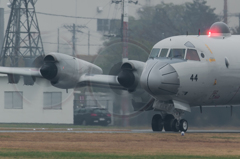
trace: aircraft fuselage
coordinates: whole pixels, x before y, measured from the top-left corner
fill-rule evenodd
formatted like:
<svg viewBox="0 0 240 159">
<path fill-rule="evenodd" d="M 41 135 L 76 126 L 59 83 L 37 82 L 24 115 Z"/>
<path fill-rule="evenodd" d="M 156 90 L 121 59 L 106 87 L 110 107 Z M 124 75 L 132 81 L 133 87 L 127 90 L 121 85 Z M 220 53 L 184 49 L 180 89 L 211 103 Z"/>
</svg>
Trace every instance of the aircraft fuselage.
<svg viewBox="0 0 240 159">
<path fill-rule="evenodd" d="M 209 105 L 213 106 L 222 105 L 236 105 L 240 104 L 240 36 L 235 35 L 226 37 L 222 36 L 218 37 L 200 36 L 178 36 L 165 39 L 155 45 L 143 71 L 140 82 L 141 82 L 142 87 L 156 99 L 162 101 L 174 100 L 189 104 L 191 106 L 205 106 Z"/>
</svg>

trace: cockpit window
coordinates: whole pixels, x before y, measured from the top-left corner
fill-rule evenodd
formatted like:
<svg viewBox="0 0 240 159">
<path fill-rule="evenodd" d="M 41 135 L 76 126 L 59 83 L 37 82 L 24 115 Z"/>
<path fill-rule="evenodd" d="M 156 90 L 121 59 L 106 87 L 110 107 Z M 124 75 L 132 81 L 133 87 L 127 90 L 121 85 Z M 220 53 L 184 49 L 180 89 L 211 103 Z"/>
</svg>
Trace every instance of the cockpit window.
<svg viewBox="0 0 240 159">
<path fill-rule="evenodd" d="M 153 48 L 150 54 L 149 58 L 153 58 L 158 57 L 158 56 L 160 49 L 156 48 Z"/>
<path fill-rule="evenodd" d="M 160 53 L 160 57 L 166 57 L 169 49 L 162 49 Z"/>
<path fill-rule="evenodd" d="M 192 49 L 188 49 L 187 51 L 186 58 L 188 60 L 200 61 L 200 59 L 196 50 Z"/>
<path fill-rule="evenodd" d="M 195 46 L 189 41 L 184 44 L 186 47 L 192 48 L 195 48 Z"/>
<path fill-rule="evenodd" d="M 171 49 L 168 57 L 173 58 L 177 58 L 184 59 L 185 53 L 185 49 Z"/>
</svg>

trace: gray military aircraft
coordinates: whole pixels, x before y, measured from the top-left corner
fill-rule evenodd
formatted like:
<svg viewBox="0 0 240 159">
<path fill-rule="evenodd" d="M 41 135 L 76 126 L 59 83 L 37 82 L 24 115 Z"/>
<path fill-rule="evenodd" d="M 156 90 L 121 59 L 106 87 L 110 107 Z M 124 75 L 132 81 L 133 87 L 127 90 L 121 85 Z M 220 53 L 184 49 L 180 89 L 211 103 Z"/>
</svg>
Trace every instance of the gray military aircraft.
<svg viewBox="0 0 240 159">
<path fill-rule="evenodd" d="M 50 81 L 52 85 L 58 88 L 65 89 L 87 86 L 106 87 L 110 86 L 113 89 L 118 89 L 125 90 L 132 94 L 134 99 L 133 104 L 135 110 L 148 110 L 152 109 L 159 112 L 152 117 L 152 131 L 162 131 L 163 127 L 167 131 L 187 131 L 188 127 L 188 121 L 182 118 L 184 112 L 191 112 L 191 107 L 214 106 L 221 106 L 225 105 L 232 106 L 240 105 L 240 54 L 236 51 L 240 50 L 240 36 L 232 35 L 227 25 L 222 22 L 216 22 L 211 27 L 209 31 L 209 35 L 192 35 L 176 36 L 167 38 L 157 43 L 153 48 L 147 61 L 143 62 L 131 60 L 124 62 L 121 66 L 121 70 L 117 76 L 102 74 L 102 69 L 95 65 L 74 57 L 58 53 L 49 53 L 43 58 L 43 62 L 39 67 L 27 68 L 0 67 L 0 73 L 7 74 L 9 79 L 10 83 L 18 83 L 17 76 L 23 76 L 26 85 L 32 85 L 34 82 L 29 82 L 29 78 L 35 79 L 37 77 L 45 78 Z M 152 97 L 146 102 L 141 102 L 141 98 L 149 95 Z"/>
</svg>

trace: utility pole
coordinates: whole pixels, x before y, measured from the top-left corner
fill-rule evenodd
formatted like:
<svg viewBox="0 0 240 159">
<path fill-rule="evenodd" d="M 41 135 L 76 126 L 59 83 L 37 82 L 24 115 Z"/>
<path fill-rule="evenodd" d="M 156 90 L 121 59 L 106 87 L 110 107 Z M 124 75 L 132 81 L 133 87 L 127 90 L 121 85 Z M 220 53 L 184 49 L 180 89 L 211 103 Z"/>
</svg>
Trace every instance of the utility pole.
<svg viewBox="0 0 240 159">
<path fill-rule="evenodd" d="M 123 49 L 122 58 L 122 62 L 124 62 L 128 61 L 128 0 L 123 0 L 123 4 L 122 19 L 123 17 L 122 24 L 123 25 L 122 27 L 123 31 L 122 29 L 122 35 Z"/>
<path fill-rule="evenodd" d="M 121 35 L 122 39 L 122 62 L 124 62 L 128 61 L 128 3 L 133 3 L 137 4 L 138 2 L 138 0 L 135 1 L 135 2 L 131 0 L 112 0 L 112 3 L 117 3 L 115 4 L 122 3 L 122 17 L 121 15 L 122 21 L 122 26 L 121 30 L 122 36 Z M 123 113 L 124 117 L 126 115 L 128 111 L 129 99 L 126 97 L 122 97 L 121 102 L 121 106 Z M 125 126 L 125 127 L 129 125 L 129 118 L 122 117 L 123 122 L 123 126 Z"/>
<path fill-rule="evenodd" d="M 224 23 L 228 24 L 228 10 L 227 3 L 228 5 L 227 0 L 224 0 Z"/>
<path fill-rule="evenodd" d="M 59 54 L 59 37 L 60 39 L 59 32 L 59 27 L 58 29 L 58 42 L 57 51 Z"/>
<path fill-rule="evenodd" d="M 116 3 L 117 4 L 122 3 L 122 24 L 121 33 L 123 34 L 121 34 L 123 45 L 122 62 L 124 62 L 128 60 L 128 3 L 131 3 L 138 4 L 138 0 L 135 1 L 131 0 L 112 0 L 112 3 Z"/>
<path fill-rule="evenodd" d="M 78 25 L 77 26 L 74 24 L 72 25 L 64 25 L 63 27 L 67 29 L 69 29 L 67 30 L 73 34 L 72 37 L 72 49 L 73 47 L 72 55 L 75 56 L 76 52 L 76 40 L 77 42 L 76 35 L 77 32 L 84 33 L 78 29 L 84 28 L 88 28 L 86 26 Z"/>
<path fill-rule="evenodd" d="M 88 30 L 88 57 L 90 54 L 90 30 Z"/>
<path fill-rule="evenodd" d="M 76 31 L 76 27 L 74 23 L 73 26 L 73 34 L 72 39 L 73 47 L 72 45 L 73 49 L 72 55 L 75 57 L 76 49 L 75 45 L 76 41 L 76 35 L 75 37 Z"/>
</svg>

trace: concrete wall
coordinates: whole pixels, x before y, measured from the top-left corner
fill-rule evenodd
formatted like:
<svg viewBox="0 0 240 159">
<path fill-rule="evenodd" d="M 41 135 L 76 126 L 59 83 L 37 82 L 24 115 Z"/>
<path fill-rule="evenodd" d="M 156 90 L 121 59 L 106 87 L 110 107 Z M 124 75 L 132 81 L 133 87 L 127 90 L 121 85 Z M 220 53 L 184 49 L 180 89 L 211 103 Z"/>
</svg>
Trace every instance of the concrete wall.
<svg viewBox="0 0 240 159">
<path fill-rule="evenodd" d="M 73 90 L 69 90 L 67 94 L 65 90 L 52 87 L 52 86 L 44 84 L 40 85 L 40 81 L 38 78 L 34 86 L 27 86 L 23 85 L 23 80 L 21 77 L 19 84 L 8 84 L 8 79 L 6 75 L 1 75 L 0 78 L 0 123 L 56 123 L 73 124 Z M 23 91 L 23 109 L 4 109 L 4 91 Z M 62 92 L 62 110 L 53 110 L 43 109 L 43 92 Z"/>
</svg>

